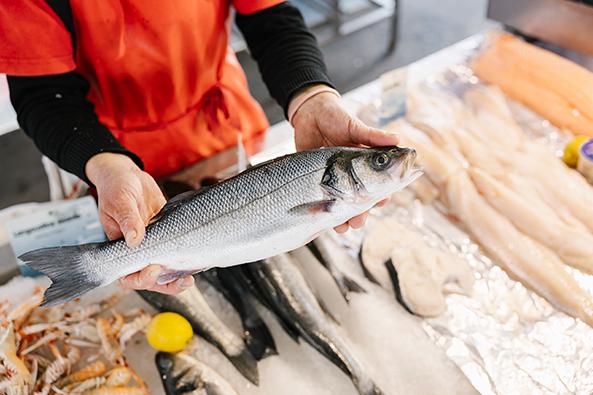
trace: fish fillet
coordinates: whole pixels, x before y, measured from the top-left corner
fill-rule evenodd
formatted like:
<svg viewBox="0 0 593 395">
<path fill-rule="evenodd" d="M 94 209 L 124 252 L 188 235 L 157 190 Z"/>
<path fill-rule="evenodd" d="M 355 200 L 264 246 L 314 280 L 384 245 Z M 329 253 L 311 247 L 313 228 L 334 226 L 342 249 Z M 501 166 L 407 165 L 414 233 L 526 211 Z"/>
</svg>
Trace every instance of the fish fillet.
<svg viewBox="0 0 593 395">
<path fill-rule="evenodd" d="M 553 250 L 564 262 L 587 273 L 593 273 L 593 235 L 587 232 L 583 232 L 568 226 L 555 215 L 548 215 L 539 211 L 526 200 L 485 172 L 479 169 L 474 168 L 469 170 L 470 176 L 481 195 L 500 213 L 510 220 L 520 231 Z"/>
<path fill-rule="evenodd" d="M 486 82 L 497 85 L 509 96 L 523 103 L 559 127 L 568 129 L 575 133 L 593 136 L 593 112 L 591 108 L 593 101 L 593 74 L 587 70 L 568 60 L 543 49 L 538 48 L 512 36 L 504 34 L 500 36 L 488 49 L 475 60 L 473 68 L 477 75 Z"/>
<path fill-rule="evenodd" d="M 510 276 L 526 285 L 560 310 L 570 315 L 581 319 L 590 325 L 593 325 L 593 303 L 590 296 L 565 269 L 559 258 L 547 249 L 523 234 L 514 227 L 512 223 L 487 204 L 479 194 L 465 170 L 451 176 L 447 186 L 448 199 L 451 211 L 465 224 L 476 239 L 484 248 L 507 272 Z"/>
</svg>

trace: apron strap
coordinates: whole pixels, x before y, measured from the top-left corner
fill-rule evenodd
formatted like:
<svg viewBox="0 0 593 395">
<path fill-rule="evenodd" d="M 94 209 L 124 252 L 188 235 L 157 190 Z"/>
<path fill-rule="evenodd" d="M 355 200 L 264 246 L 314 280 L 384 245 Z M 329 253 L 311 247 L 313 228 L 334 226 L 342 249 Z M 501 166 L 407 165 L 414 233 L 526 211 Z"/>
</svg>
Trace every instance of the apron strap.
<svg viewBox="0 0 593 395">
<path fill-rule="evenodd" d="M 75 56 L 76 48 L 76 35 L 74 27 L 74 21 L 73 21 L 71 5 L 69 0 L 46 0 L 47 3 L 58 16 L 62 21 L 66 28 L 69 32 L 72 40 L 73 56 Z"/>
</svg>

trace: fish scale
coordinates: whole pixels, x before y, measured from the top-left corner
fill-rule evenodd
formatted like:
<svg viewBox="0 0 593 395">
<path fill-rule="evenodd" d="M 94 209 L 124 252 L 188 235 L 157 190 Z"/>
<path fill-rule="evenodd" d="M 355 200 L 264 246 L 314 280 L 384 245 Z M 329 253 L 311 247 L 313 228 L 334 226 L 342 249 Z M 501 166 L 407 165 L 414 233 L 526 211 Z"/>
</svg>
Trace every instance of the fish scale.
<svg viewBox="0 0 593 395">
<path fill-rule="evenodd" d="M 253 167 L 227 180 L 201 191 L 190 191 L 170 200 L 147 228 L 145 238 L 138 247 L 129 248 L 123 239 L 108 242 L 35 250 L 20 257 L 25 263 L 49 276 L 53 283 L 45 294 L 45 305 L 58 304 L 79 296 L 90 290 L 142 269 L 152 262 L 160 263 L 165 269 L 157 281 L 162 284 L 187 274 L 206 270 L 212 267 L 225 267 L 263 259 L 295 249 L 307 243 L 322 232 L 332 228 L 369 209 L 379 201 L 406 186 L 421 174 L 412 168 L 416 155 L 412 149 L 393 147 L 368 148 L 333 147 L 301 152 L 285 156 Z"/>
</svg>

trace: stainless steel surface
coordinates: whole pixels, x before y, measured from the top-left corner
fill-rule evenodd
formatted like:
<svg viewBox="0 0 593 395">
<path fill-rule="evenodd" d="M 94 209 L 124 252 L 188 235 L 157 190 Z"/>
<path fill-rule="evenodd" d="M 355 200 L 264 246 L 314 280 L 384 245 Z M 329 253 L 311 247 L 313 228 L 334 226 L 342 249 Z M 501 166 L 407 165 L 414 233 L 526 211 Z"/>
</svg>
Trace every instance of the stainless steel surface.
<svg viewBox="0 0 593 395">
<path fill-rule="evenodd" d="M 488 17 L 515 29 L 526 35 L 573 50 L 588 54 L 593 56 L 593 8 L 590 1 L 584 2 L 579 2 L 567 0 L 489 0 Z"/>
</svg>

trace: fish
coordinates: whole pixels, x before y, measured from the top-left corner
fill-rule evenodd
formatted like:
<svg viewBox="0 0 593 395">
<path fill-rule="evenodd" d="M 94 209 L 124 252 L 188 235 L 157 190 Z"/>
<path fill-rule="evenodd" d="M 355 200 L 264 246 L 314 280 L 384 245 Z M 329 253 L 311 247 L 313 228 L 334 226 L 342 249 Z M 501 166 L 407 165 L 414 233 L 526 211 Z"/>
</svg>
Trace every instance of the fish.
<svg viewBox="0 0 593 395">
<path fill-rule="evenodd" d="M 158 310 L 176 312 L 187 319 L 196 333 L 203 337 L 221 351 L 242 375 L 257 386 L 259 381 L 257 362 L 247 348 L 243 339 L 224 324 L 210 307 L 200 290 L 194 286 L 176 295 L 168 295 L 150 291 L 136 291 L 143 299 Z"/>
<path fill-rule="evenodd" d="M 275 342 L 268 328 L 258 312 L 255 305 L 256 301 L 250 290 L 248 285 L 235 275 L 234 272 L 228 269 L 217 269 L 215 268 L 196 275 L 206 280 L 223 295 L 226 300 L 231 303 L 240 316 L 245 336 L 245 342 L 252 355 L 258 360 L 278 354 Z"/>
<path fill-rule="evenodd" d="M 370 148 L 338 147 L 323 148 L 290 154 L 252 167 L 226 180 L 206 188 L 181 194 L 170 200 L 148 225 L 144 239 L 138 247 L 129 247 L 123 239 L 98 243 L 40 249 L 23 254 L 19 258 L 30 267 L 50 277 L 51 284 L 44 294 L 43 306 L 53 306 L 80 296 L 95 288 L 109 284 L 124 276 L 141 270 L 151 262 L 158 262 L 165 268 L 158 279 L 158 284 L 165 284 L 182 276 L 199 272 L 214 267 L 226 267 L 264 259 L 303 246 L 323 232 L 330 229 L 371 208 L 380 201 L 407 186 L 421 175 L 422 171 L 414 166 L 416 153 L 413 149 L 393 146 Z"/>
<path fill-rule="evenodd" d="M 335 322 L 328 315 L 308 285 L 306 280 L 301 272 L 292 260 L 289 254 L 280 254 L 271 258 L 244 266 L 244 270 L 248 271 L 255 282 L 263 292 L 267 294 L 273 310 L 281 319 L 292 322 L 299 332 L 300 336 L 348 375 L 351 379 L 353 384 L 361 395 L 379 395 L 383 393 L 368 375 L 354 355 L 347 342 L 339 333 Z"/>
<path fill-rule="evenodd" d="M 155 357 L 155 361 L 166 395 L 198 394 L 209 395 L 238 395 L 238 392 L 221 376 L 213 369 L 186 352 L 174 353 L 158 352 Z"/>
<path fill-rule="evenodd" d="M 335 249 L 339 247 L 332 243 L 327 236 L 322 235 L 307 245 L 315 257 L 328 271 L 331 275 L 339 289 L 346 303 L 350 301 L 350 293 L 366 293 L 366 290 L 352 278 L 341 270 L 339 264 L 335 260 L 340 258 L 336 257 Z"/>
</svg>

